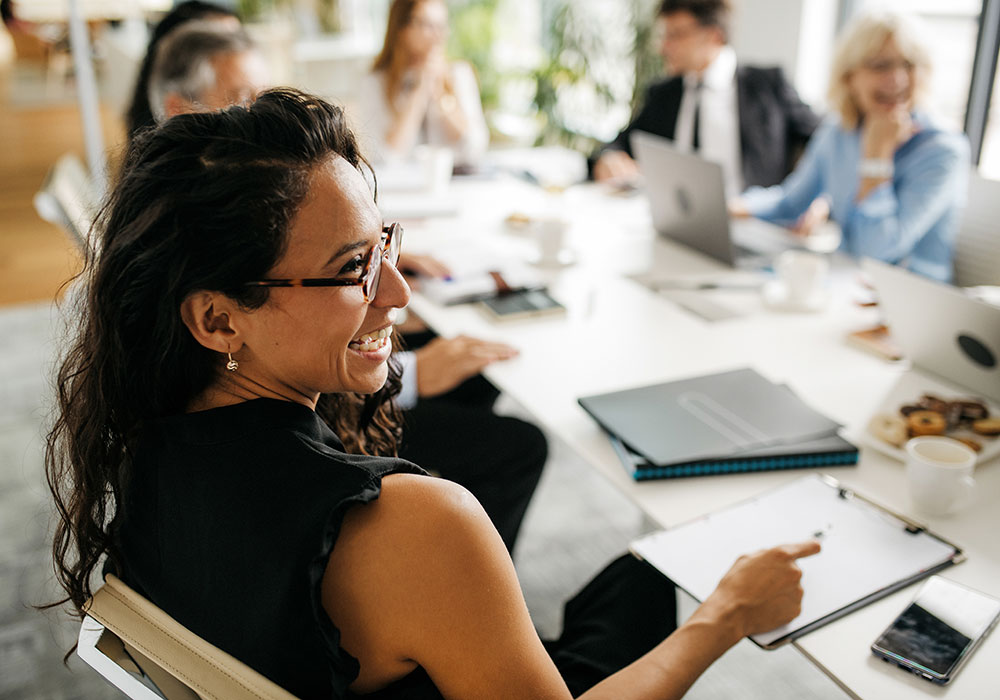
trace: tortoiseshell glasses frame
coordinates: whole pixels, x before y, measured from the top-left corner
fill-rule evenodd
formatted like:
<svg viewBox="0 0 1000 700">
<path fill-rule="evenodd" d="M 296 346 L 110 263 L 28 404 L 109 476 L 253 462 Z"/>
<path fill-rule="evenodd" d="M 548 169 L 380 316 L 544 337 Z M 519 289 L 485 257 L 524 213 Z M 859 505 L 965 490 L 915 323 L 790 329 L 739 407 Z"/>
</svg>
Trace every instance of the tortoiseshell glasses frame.
<svg viewBox="0 0 1000 700">
<path fill-rule="evenodd" d="M 393 223 L 382 227 L 386 238 L 371 248 L 365 260 L 363 271 L 357 279 L 329 278 L 307 278 L 265 279 L 248 282 L 243 286 L 258 287 L 316 287 L 361 286 L 365 301 L 369 304 L 376 296 L 381 275 L 381 267 L 384 259 L 395 267 L 398 261 L 403 233 L 403 227 L 398 223 Z"/>
</svg>

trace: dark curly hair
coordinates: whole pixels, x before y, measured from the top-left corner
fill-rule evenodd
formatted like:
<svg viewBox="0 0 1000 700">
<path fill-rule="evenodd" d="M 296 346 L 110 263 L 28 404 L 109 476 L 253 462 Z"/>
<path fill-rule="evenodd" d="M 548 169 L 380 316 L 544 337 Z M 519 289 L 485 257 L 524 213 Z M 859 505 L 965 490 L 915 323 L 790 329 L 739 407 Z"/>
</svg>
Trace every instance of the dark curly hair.
<svg viewBox="0 0 1000 700">
<path fill-rule="evenodd" d="M 290 88 L 265 92 L 249 107 L 235 106 L 221 112 L 183 115 L 141 135 L 128 154 L 122 177 L 98 217 L 99 246 L 86 262 L 75 314 L 79 325 L 57 374 L 58 410 L 46 444 L 46 473 L 58 515 L 53 545 L 54 567 L 67 596 L 48 607 L 71 602 L 78 612 L 91 594 L 90 578 L 104 556 L 117 563 L 115 540 L 119 503 L 130 474 L 134 444 L 146 421 L 181 413 L 224 371 L 221 356 L 197 343 L 181 319 L 180 304 L 193 290 L 219 290 L 249 310 L 267 303 L 268 289 L 245 287 L 245 282 L 266 276 L 285 251 L 289 225 L 306 194 L 311 170 L 335 153 L 374 179 L 340 108 Z M 399 433 L 399 415 L 391 398 L 399 391 L 399 370 L 392 360 L 386 385 L 376 395 L 323 395 L 316 410 L 333 427 L 350 451 L 394 455 Z"/>
</svg>

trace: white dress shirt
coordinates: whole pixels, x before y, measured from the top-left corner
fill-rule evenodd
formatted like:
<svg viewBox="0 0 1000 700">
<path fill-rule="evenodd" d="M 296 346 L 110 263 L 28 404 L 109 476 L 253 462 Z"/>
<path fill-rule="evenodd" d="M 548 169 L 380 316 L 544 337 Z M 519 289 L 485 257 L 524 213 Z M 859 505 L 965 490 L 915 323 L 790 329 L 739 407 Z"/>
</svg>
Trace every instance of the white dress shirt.
<svg viewBox="0 0 1000 700">
<path fill-rule="evenodd" d="M 701 86 L 699 91 L 699 76 L 694 73 L 683 74 L 684 92 L 679 109 L 674 142 L 681 151 L 690 152 L 692 148 L 695 111 L 698 107 L 700 155 L 706 159 L 722 165 L 727 197 L 737 196 L 743 189 L 743 182 L 740 143 L 738 103 L 735 78 L 737 61 L 734 49 L 725 45 L 700 78 Z"/>
</svg>

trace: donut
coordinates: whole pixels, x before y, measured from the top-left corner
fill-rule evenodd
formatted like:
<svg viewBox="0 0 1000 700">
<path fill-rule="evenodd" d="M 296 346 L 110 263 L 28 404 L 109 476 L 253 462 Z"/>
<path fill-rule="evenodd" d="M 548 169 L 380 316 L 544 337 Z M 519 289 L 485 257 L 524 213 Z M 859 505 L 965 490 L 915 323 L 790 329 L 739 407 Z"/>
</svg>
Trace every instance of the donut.
<svg viewBox="0 0 1000 700">
<path fill-rule="evenodd" d="M 987 418 L 973 421 L 971 425 L 972 430 L 978 434 L 988 436 L 995 436 L 1000 435 L 1000 418 Z"/>
<path fill-rule="evenodd" d="M 989 418 L 989 411 L 985 404 L 978 401 L 968 400 L 952 401 L 950 405 L 954 410 L 959 411 L 960 419 L 964 421 L 974 421 Z"/>
<path fill-rule="evenodd" d="M 945 415 L 948 410 L 948 402 L 930 394 L 924 394 L 918 402 L 918 405 L 925 410 L 936 412 Z"/>
<path fill-rule="evenodd" d="M 902 419 L 896 416 L 885 414 L 878 414 L 872 418 L 868 426 L 868 429 L 872 435 L 896 447 L 901 447 L 907 440 L 909 436 L 906 422 Z"/>
<path fill-rule="evenodd" d="M 943 435 L 947 429 L 947 422 L 944 416 L 940 412 L 926 410 L 912 412 L 906 420 L 910 436 Z"/>
</svg>

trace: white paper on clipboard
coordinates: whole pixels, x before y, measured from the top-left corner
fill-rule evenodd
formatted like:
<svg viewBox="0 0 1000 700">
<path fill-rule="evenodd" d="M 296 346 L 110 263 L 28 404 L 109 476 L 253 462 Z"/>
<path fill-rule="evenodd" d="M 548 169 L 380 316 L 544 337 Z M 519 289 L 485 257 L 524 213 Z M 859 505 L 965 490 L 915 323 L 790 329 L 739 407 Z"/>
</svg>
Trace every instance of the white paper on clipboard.
<svg viewBox="0 0 1000 700">
<path fill-rule="evenodd" d="M 799 560 L 804 592 L 801 614 L 787 625 L 750 638 L 762 647 L 774 648 L 916 580 L 964 559 L 961 550 L 931 533 L 839 486 L 835 479 L 824 475 L 809 475 L 731 507 L 634 541 L 629 548 L 701 602 L 705 600 L 740 555 L 781 544 L 799 542 L 816 536 L 822 543 L 821 553 Z"/>
</svg>

